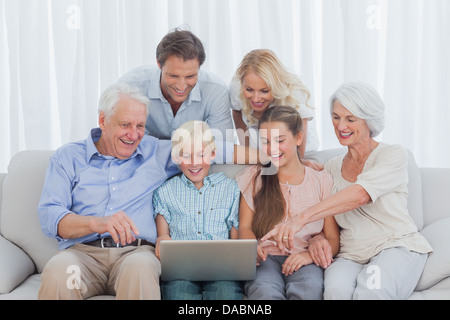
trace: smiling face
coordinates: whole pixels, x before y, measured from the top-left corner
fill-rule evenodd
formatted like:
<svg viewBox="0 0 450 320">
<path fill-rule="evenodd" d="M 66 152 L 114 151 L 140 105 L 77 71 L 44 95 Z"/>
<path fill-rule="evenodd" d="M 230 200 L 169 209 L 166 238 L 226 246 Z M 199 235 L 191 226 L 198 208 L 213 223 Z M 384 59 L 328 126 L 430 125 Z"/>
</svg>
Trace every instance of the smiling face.
<svg viewBox="0 0 450 320">
<path fill-rule="evenodd" d="M 197 189 L 201 189 L 204 185 L 203 181 L 208 175 L 211 163 L 215 156 L 215 151 L 210 147 L 200 144 L 195 144 L 189 145 L 182 148 L 179 159 L 178 160 L 180 169 L 183 173 L 194 185 Z"/>
<path fill-rule="evenodd" d="M 273 164 L 279 168 L 283 166 L 288 165 L 293 161 L 298 161 L 298 146 L 301 145 L 302 139 L 302 132 L 295 136 L 292 133 L 284 122 L 274 122 L 265 122 L 261 124 L 259 133 L 262 147 L 262 150 Z"/>
<path fill-rule="evenodd" d="M 188 60 L 186 61 L 182 58 L 172 55 L 167 59 L 162 67 L 160 65 L 161 71 L 161 89 L 164 96 L 169 102 L 171 104 L 182 104 L 188 97 L 190 93 L 197 83 L 200 65 L 197 59 Z"/>
<path fill-rule="evenodd" d="M 370 131 L 365 120 L 356 117 L 351 113 L 337 100 L 333 103 L 332 122 L 334 127 L 335 133 L 341 145 L 346 146 L 353 145 L 361 142 L 370 139 Z"/>
<path fill-rule="evenodd" d="M 102 131 L 102 135 L 96 144 L 97 148 L 102 155 L 112 156 L 118 159 L 126 159 L 130 158 L 137 148 L 145 133 L 145 127 L 147 116 L 147 110 L 145 104 L 138 101 L 127 96 L 121 96 L 115 107 L 112 115 L 108 119 L 103 112 L 100 112 L 99 119 L 99 124 Z"/>
<path fill-rule="evenodd" d="M 244 96 L 253 109 L 253 116 L 258 119 L 274 100 L 274 98 L 271 93 L 271 90 L 266 83 L 260 76 L 253 72 L 248 72 L 242 80 L 243 90 Z"/>
</svg>

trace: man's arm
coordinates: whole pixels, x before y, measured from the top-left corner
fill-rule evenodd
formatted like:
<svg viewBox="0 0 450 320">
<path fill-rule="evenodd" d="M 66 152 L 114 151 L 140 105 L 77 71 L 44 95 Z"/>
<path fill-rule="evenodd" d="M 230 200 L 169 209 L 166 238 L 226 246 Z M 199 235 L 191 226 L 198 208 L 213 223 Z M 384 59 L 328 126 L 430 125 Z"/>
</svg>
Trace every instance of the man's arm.
<svg viewBox="0 0 450 320">
<path fill-rule="evenodd" d="M 114 241 L 123 245 L 130 243 L 136 240 L 135 235 L 140 234 L 138 229 L 130 217 L 126 215 L 122 210 L 111 216 L 100 217 L 88 216 L 80 216 L 74 213 L 69 213 L 61 219 L 58 225 L 58 236 L 65 239 L 72 239 L 81 237 L 93 233 L 97 233 L 101 234 L 109 232 Z"/>
</svg>

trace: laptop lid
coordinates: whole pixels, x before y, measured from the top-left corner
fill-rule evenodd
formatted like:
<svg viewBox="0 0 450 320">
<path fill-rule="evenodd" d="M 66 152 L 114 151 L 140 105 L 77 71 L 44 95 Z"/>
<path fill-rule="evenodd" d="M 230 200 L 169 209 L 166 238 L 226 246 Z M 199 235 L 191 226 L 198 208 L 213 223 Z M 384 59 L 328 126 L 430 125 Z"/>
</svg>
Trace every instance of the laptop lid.
<svg viewBox="0 0 450 320">
<path fill-rule="evenodd" d="M 245 239 L 233 240 L 162 240 L 160 243 L 161 277 L 163 281 L 179 280 L 200 281 L 216 281 L 223 280 L 236 281 L 253 280 L 256 275 L 257 241 L 250 239 Z"/>
</svg>

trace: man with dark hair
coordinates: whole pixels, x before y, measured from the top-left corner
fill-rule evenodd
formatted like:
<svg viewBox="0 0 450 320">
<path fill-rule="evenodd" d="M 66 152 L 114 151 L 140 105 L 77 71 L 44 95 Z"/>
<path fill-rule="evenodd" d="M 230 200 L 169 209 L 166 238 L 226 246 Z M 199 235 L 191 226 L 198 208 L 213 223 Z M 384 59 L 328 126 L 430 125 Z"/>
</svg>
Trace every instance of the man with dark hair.
<svg viewBox="0 0 450 320">
<path fill-rule="evenodd" d="M 191 32 L 187 30 L 175 29 L 167 34 L 158 45 L 156 52 L 157 66 L 140 66 L 130 71 L 119 79 L 119 81 L 136 86 L 150 99 L 150 105 L 146 128 L 146 133 L 161 139 L 170 140 L 172 132 L 185 122 L 193 120 L 206 121 L 212 129 L 219 130 L 222 134 L 221 140 L 226 140 L 226 129 L 233 129 L 233 125 L 230 110 L 230 102 L 226 84 L 216 76 L 200 68 L 206 59 L 206 55 L 201 41 Z"/>
</svg>

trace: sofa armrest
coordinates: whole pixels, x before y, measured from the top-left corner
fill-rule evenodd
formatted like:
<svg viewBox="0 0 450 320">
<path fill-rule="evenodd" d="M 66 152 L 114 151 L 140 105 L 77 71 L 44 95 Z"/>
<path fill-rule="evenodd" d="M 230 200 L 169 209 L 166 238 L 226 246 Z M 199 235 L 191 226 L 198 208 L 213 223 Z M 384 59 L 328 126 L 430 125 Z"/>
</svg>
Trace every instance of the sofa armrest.
<svg viewBox="0 0 450 320">
<path fill-rule="evenodd" d="M 0 294 L 5 294 L 9 293 L 27 278 L 27 277 L 35 272 L 35 265 L 25 252 L 24 252 L 18 247 L 10 242 L 6 239 L 0 236 Z"/>
</svg>

